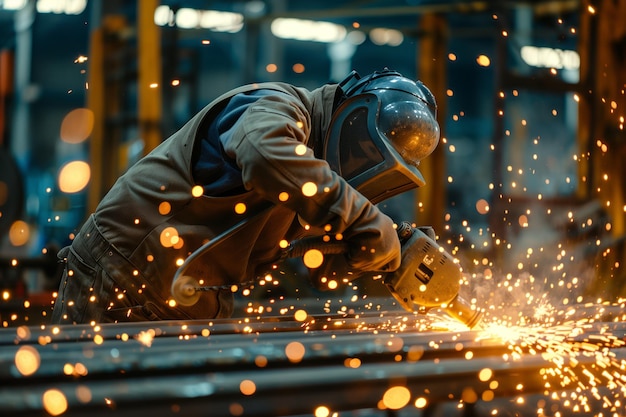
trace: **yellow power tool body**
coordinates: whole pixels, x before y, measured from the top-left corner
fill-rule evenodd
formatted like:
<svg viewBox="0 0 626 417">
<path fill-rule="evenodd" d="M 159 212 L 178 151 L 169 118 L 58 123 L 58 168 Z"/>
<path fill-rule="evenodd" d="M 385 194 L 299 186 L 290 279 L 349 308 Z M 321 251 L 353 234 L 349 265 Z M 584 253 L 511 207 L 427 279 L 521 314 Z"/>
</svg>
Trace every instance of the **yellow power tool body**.
<svg viewBox="0 0 626 417">
<path fill-rule="evenodd" d="M 440 308 L 469 327 L 474 328 L 480 321 L 482 315 L 480 310 L 472 306 L 459 295 L 460 287 L 463 276 L 461 265 L 445 249 L 436 243 L 432 229 L 412 227 L 408 222 L 402 222 L 398 228 L 398 234 L 402 247 L 402 256 L 401 265 L 398 270 L 387 274 L 383 281 L 393 296 L 405 310 L 425 313 L 432 308 Z"/>
</svg>

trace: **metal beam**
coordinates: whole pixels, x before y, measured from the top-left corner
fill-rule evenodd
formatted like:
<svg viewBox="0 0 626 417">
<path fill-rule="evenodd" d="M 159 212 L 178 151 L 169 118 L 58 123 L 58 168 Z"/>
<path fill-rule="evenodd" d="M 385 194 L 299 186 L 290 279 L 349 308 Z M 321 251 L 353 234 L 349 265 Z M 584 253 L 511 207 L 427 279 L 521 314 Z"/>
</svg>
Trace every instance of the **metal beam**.
<svg viewBox="0 0 626 417">
<path fill-rule="evenodd" d="M 45 393 L 54 392 L 68 402 L 63 416 L 94 416 L 110 414 L 113 409 L 116 416 L 130 416 L 139 413 L 155 416 L 174 415 L 222 415 L 280 416 L 314 414 L 318 407 L 326 407 L 333 412 L 347 410 L 380 410 L 382 400 L 391 387 L 405 387 L 412 399 L 404 405 L 408 412 L 419 413 L 416 401 L 422 397 L 431 408 L 451 404 L 471 410 L 485 408 L 484 416 L 499 406 L 523 415 L 536 410 L 537 397 L 546 404 L 562 401 L 550 395 L 556 390 L 580 397 L 586 395 L 590 410 L 601 410 L 616 391 L 607 384 L 594 382 L 586 392 L 579 383 L 564 384 L 557 373 L 567 371 L 573 380 L 586 381 L 594 373 L 600 382 L 602 369 L 596 355 L 561 356 L 555 362 L 524 340 L 513 348 L 507 340 L 465 331 L 437 331 L 437 317 L 388 311 L 351 315 L 312 315 L 302 322 L 286 317 L 277 317 L 110 324 L 94 327 L 89 325 L 4 329 L 0 333 L 0 412 L 12 416 L 42 415 Z M 626 360 L 626 349 L 622 341 L 626 333 L 626 323 L 620 306 L 580 306 L 577 316 L 590 317 L 595 313 L 598 322 L 575 328 L 559 342 L 567 353 L 588 345 L 618 365 Z M 33 375 L 22 375 L 16 366 L 18 353 L 24 349 L 35 351 L 40 363 Z M 555 330 L 538 336 L 550 343 L 551 336 L 565 335 L 555 323 Z M 512 351 L 517 355 L 513 360 L 502 359 Z M 489 370 L 490 378 L 479 377 L 483 370 Z M 568 409 L 560 405 L 560 415 L 568 415 Z M 299 355 L 291 355 L 291 348 L 300 351 Z M 608 368 L 610 377 L 616 369 Z"/>
<path fill-rule="evenodd" d="M 286 11 L 268 14 L 265 19 L 273 19 L 280 17 L 286 17 L 316 19 L 352 18 L 408 16 L 416 16 L 434 13 L 470 13 L 483 12 L 492 8 L 494 4 L 492 1 L 454 1 L 450 2 L 439 2 L 432 4 L 409 6 L 365 7 L 353 7 L 349 5 L 344 7 Z M 522 4 L 530 7 L 540 14 L 555 14 L 578 10 L 580 6 L 579 0 L 554 0 L 552 1 L 531 2 L 525 1 L 509 1 L 495 2 L 499 9 L 508 8 L 514 8 Z"/>
</svg>

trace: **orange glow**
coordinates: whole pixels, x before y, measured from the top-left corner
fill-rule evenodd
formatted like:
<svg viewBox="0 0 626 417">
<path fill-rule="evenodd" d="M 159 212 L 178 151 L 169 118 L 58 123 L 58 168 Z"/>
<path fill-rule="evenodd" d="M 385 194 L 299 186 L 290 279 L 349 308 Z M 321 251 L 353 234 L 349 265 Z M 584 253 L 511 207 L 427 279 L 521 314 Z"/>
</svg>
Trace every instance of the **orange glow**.
<svg viewBox="0 0 626 417">
<path fill-rule="evenodd" d="M 74 144 L 83 142 L 91 135 L 94 125 L 94 115 L 92 111 L 86 108 L 79 108 L 71 111 L 65 116 L 61 124 L 60 133 L 60 138 L 65 142 Z"/>
<path fill-rule="evenodd" d="M 415 402 L 415 407 L 420 409 L 426 407 L 427 403 L 427 400 L 423 397 L 419 397 Z"/>
<path fill-rule="evenodd" d="M 60 191 L 67 193 L 75 193 L 84 189 L 90 181 L 90 167 L 85 161 L 73 161 L 64 165 L 61 169 L 58 176 L 58 183 Z"/>
<path fill-rule="evenodd" d="M 245 204 L 243 203 L 237 203 L 234 208 L 236 214 L 243 214 L 246 212 L 247 208 Z"/>
<path fill-rule="evenodd" d="M 462 400 L 467 403 L 472 404 L 476 402 L 477 402 L 478 398 L 477 394 L 471 387 L 467 387 L 463 390 L 462 395 Z"/>
<path fill-rule="evenodd" d="M 495 393 L 493 391 L 489 390 L 485 391 L 484 391 L 481 396 L 481 399 L 486 402 L 492 401 L 495 397 Z"/>
<path fill-rule="evenodd" d="M 26 345 L 19 348 L 15 355 L 14 361 L 17 369 L 19 373 L 25 376 L 29 376 L 35 373 L 38 369 L 40 365 L 40 356 L 38 352 L 35 348 L 31 346 Z"/>
<path fill-rule="evenodd" d="M 306 320 L 307 316 L 308 316 L 305 310 L 297 310 L 294 315 L 295 320 L 301 322 L 305 320 Z"/>
<path fill-rule="evenodd" d="M 166 215 L 170 213 L 171 209 L 171 205 L 169 202 L 165 201 L 163 202 L 161 202 L 158 207 L 159 213 L 162 215 Z"/>
<path fill-rule="evenodd" d="M 328 417 L 330 414 L 330 410 L 325 406 L 319 406 L 315 409 L 314 414 L 314 416 L 317 417 Z"/>
<path fill-rule="evenodd" d="M 232 416 L 241 416 L 244 412 L 243 406 L 241 404 L 234 402 L 229 405 L 229 411 Z"/>
<path fill-rule="evenodd" d="M 145 346 L 150 347 L 154 338 L 156 335 L 156 333 L 154 329 L 150 329 L 146 331 L 141 331 L 136 337 L 135 335 L 135 339 Z"/>
<path fill-rule="evenodd" d="M 21 220 L 16 220 L 11 226 L 9 232 L 9 239 L 12 245 L 16 246 L 20 246 L 25 245 L 28 241 L 30 237 L 30 229 L 29 225 L 25 222 Z"/>
<path fill-rule="evenodd" d="M 487 214 L 489 211 L 489 205 L 487 201 L 483 199 L 481 199 L 477 201 L 476 206 L 476 210 L 481 214 Z"/>
<path fill-rule="evenodd" d="M 302 192 L 304 196 L 310 197 L 314 196 L 317 192 L 317 188 L 318 189 L 316 184 L 312 182 L 308 182 L 302 185 Z"/>
<path fill-rule="evenodd" d="M 314 269 L 321 266 L 324 260 L 324 256 L 320 250 L 314 249 L 309 249 L 303 256 L 303 261 L 306 267 Z"/>
<path fill-rule="evenodd" d="M 240 390 L 243 395 L 253 395 L 256 391 L 256 386 L 254 382 L 250 380 L 242 380 L 240 384 Z"/>
<path fill-rule="evenodd" d="M 26 340 L 30 338 L 31 334 L 30 328 L 27 326 L 23 325 L 21 326 L 20 326 L 16 329 L 16 333 L 17 337 L 21 340 Z"/>
<path fill-rule="evenodd" d="M 307 151 L 307 149 L 306 145 L 302 144 L 300 144 L 295 147 L 295 153 L 300 156 L 305 155 Z"/>
<path fill-rule="evenodd" d="M 520 215 L 519 219 L 518 220 L 520 226 L 523 227 L 528 227 L 528 217 L 525 215 Z"/>
<path fill-rule="evenodd" d="M 79 401 L 84 404 L 89 403 L 92 399 L 92 395 L 91 391 L 88 387 L 84 386 L 80 386 L 76 388 L 76 396 Z"/>
<path fill-rule="evenodd" d="M 289 343 L 285 348 L 285 353 L 289 361 L 293 363 L 298 363 L 303 359 L 305 352 L 305 348 L 303 344 L 299 342 L 295 341 Z"/>
<path fill-rule="evenodd" d="M 493 372 L 491 369 L 487 368 L 483 368 L 479 373 L 479 380 L 484 382 L 487 381 L 492 378 L 493 374 Z"/>
<path fill-rule="evenodd" d="M 160 242 L 163 247 L 171 247 L 177 244 L 179 240 L 178 231 L 173 227 L 167 227 L 161 232 L 160 237 Z"/>
<path fill-rule="evenodd" d="M 68 403 L 66 398 L 64 394 L 60 390 L 54 389 L 50 389 L 44 393 L 42 398 L 43 402 L 43 406 L 46 411 L 53 416 L 59 415 L 65 412 L 68 407 Z"/>
<path fill-rule="evenodd" d="M 402 386 L 395 386 L 388 389 L 383 395 L 382 401 L 385 407 L 395 410 L 400 409 L 404 407 L 409 403 L 411 396 L 410 391 L 406 387 Z"/>
<path fill-rule="evenodd" d="M 423 356 L 424 352 L 424 346 L 415 345 L 410 347 L 407 353 L 407 360 L 410 361 L 418 361 Z"/>
<path fill-rule="evenodd" d="M 346 358 L 344 362 L 344 366 L 349 368 L 353 368 L 355 369 L 360 367 L 361 365 L 361 360 L 357 358 Z"/>
<path fill-rule="evenodd" d="M 194 197 L 199 197 L 203 195 L 204 191 L 202 186 L 198 185 L 197 185 L 193 187 L 191 192 Z"/>
<path fill-rule="evenodd" d="M 265 356 L 260 355 L 256 357 L 255 356 L 255 361 L 254 361 L 256 366 L 262 368 L 266 366 L 267 366 L 268 360 Z"/>
<path fill-rule="evenodd" d="M 485 55 L 479 55 L 476 60 L 476 61 L 480 66 L 487 67 L 490 65 L 490 58 Z"/>
</svg>

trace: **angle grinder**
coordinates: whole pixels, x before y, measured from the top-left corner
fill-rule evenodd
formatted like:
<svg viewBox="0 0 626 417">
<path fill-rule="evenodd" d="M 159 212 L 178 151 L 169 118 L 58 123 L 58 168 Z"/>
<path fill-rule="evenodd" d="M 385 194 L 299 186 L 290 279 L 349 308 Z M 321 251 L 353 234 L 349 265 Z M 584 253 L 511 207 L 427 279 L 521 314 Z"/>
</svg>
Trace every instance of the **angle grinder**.
<svg viewBox="0 0 626 417">
<path fill-rule="evenodd" d="M 433 308 L 440 308 L 449 315 L 463 323 L 471 329 L 476 327 L 481 320 L 482 312 L 463 299 L 459 294 L 462 277 L 462 270 L 458 262 L 435 241 L 434 233 L 428 233 L 428 228 L 414 228 L 407 222 L 402 222 L 398 227 L 397 231 L 401 244 L 402 259 L 400 268 L 384 276 L 383 282 L 392 295 L 405 310 L 424 314 Z M 180 305 L 189 306 L 198 303 L 202 291 L 211 291 L 229 288 L 233 285 L 209 286 L 201 286 L 195 278 L 185 274 L 186 269 L 184 265 L 177 272 L 172 284 L 171 291 L 174 298 Z M 308 237 L 292 242 L 283 252 L 277 262 L 289 258 L 303 257 L 308 250 L 315 249 L 326 255 L 347 253 L 347 243 L 340 241 L 328 242 L 319 237 Z M 210 245 L 202 249 L 203 254 L 210 249 Z"/>
</svg>

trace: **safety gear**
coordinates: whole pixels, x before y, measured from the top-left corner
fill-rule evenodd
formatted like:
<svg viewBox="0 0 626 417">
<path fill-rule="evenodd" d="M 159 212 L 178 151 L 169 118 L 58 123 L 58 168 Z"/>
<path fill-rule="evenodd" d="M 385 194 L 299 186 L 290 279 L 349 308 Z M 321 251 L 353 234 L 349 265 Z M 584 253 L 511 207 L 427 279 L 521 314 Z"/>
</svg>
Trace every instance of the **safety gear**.
<svg viewBox="0 0 626 417">
<path fill-rule="evenodd" d="M 292 149 L 305 138 L 321 142 L 329 122 L 337 86 L 330 85 L 311 91 L 282 83 L 263 83 L 240 87 L 217 98 L 156 148 L 126 171 L 99 204 L 92 219 L 83 226 L 71 245 L 78 256 L 69 256 L 66 271 L 54 308 L 54 323 L 102 321 L 114 320 L 121 311 L 120 321 L 145 320 L 156 316 L 161 319 L 222 318 L 230 316 L 234 307 L 234 295 L 230 289 L 202 292 L 201 301 L 191 307 L 170 303 L 172 278 L 183 260 L 198 248 L 245 218 L 262 212 L 233 238 L 221 243 L 213 256 L 194 265 L 193 274 L 204 279 L 204 284 L 217 286 L 238 284 L 256 278 L 258 270 L 266 271 L 264 265 L 281 251 L 278 242 L 284 239 L 290 241 L 299 236 L 303 228 L 294 227 L 295 210 L 279 201 L 278 195 L 283 191 L 290 196 L 287 203 L 300 202 L 297 211 L 307 215 L 311 224 L 318 219 L 321 227 L 329 222 L 327 216 L 350 221 L 358 215 L 347 212 L 361 207 L 364 197 L 358 200 L 339 186 L 347 186 L 344 181 L 318 180 L 329 187 L 329 192 L 318 195 L 336 197 L 335 205 L 318 206 L 314 198 L 302 196 L 301 184 L 292 184 L 284 178 L 301 178 L 310 173 L 319 175 L 309 181 L 339 176 L 324 162 L 315 160 L 312 155 L 297 155 L 294 151 L 284 153 L 281 160 L 270 165 L 258 149 L 273 143 L 276 149 Z M 197 184 L 190 166 L 197 143 L 208 132 L 210 124 L 234 95 L 247 93 L 260 89 L 272 89 L 277 94 L 262 106 L 268 111 L 250 111 L 241 124 L 260 127 L 261 132 L 250 133 L 255 146 L 239 137 L 246 134 L 240 130 L 234 135 L 246 144 L 227 157 L 233 159 L 247 152 L 243 166 L 246 175 L 243 181 L 252 185 L 254 192 L 218 197 L 195 197 L 191 191 Z M 94 288 L 88 295 L 79 298 L 74 295 L 88 287 Z M 236 206 L 245 208 L 245 214 L 235 210 Z M 266 211 L 270 201 L 276 204 Z M 125 315 L 133 306 L 131 316 Z M 259 122 L 261 116 L 270 116 Z"/>
<path fill-rule="evenodd" d="M 425 180 L 417 167 L 420 161 L 432 153 L 438 144 L 440 132 L 436 117 L 436 102 L 434 96 L 422 82 L 411 80 L 394 71 L 386 69 L 361 78 L 355 70 L 338 85 L 344 94 L 333 114 L 325 140 L 324 157 L 332 168 L 374 204 L 393 196 L 425 184 Z"/>
<path fill-rule="evenodd" d="M 351 228 L 347 229 L 344 238 L 348 245 L 348 252 L 345 256 L 332 254 L 324 256 L 324 261 L 320 267 L 309 270 L 309 277 L 314 286 L 319 289 L 324 289 L 329 280 L 342 280 L 346 278 L 350 280 L 362 277 L 366 274 L 373 276 L 382 273 L 395 271 L 400 267 L 401 259 L 401 246 L 392 219 L 378 211 L 377 207 L 370 203 L 363 213 Z"/>
</svg>

